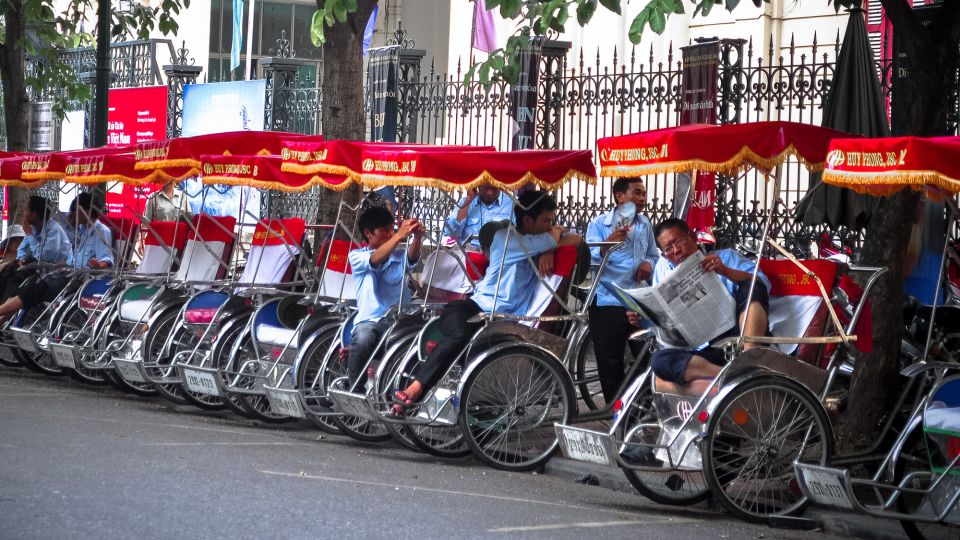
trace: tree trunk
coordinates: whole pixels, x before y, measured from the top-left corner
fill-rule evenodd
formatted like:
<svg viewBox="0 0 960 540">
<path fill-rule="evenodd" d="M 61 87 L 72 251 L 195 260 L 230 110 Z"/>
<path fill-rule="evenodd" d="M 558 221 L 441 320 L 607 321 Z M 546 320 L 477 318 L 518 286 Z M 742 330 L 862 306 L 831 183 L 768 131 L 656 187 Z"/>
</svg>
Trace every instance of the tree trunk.
<svg viewBox="0 0 960 540">
<path fill-rule="evenodd" d="M 874 345 L 873 353 L 865 355 L 858 360 L 851 384 L 849 405 L 840 440 L 847 445 L 873 441 L 880 417 L 889 411 L 899 390 L 897 368 L 903 325 L 899 315 L 902 311 L 905 257 L 912 223 L 917 219 L 922 193 L 908 189 L 883 199 L 867 230 L 862 259 L 864 265 L 885 267 L 889 270 L 878 282 L 872 297 Z M 960 36 L 960 2 L 945 2 L 932 28 L 922 28 L 908 6 L 900 0 L 881 0 L 911 63 L 903 86 L 893 90 L 910 96 L 907 112 L 907 133 L 920 136 L 944 135 L 947 124 L 947 108 L 951 90 L 956 84 L 954 77 L 960 63 L 958 48 Z"/>
<path fill-rule="evenodd" d="M 366 132 L 366 116 L 362 46 L 365 26 L 378 0 L 358 0 L 357 11 L 348 15 L 347 21 L 325 29 L 326 40 L 323 46 L 322 98 L 321 117 L 322 134 L 326 139 L 364 141 Z M 320 223 L 334 223 L 340 200 L 339 196 L 322 197 L 319 205 L 318 218 Z M 343 192 L 343 200 L 354 206 L 360 200 L 360 189 L 354 186 Z M 351 228 L 353 221 L 351 212 L 341 216 L 341 221 Z M 318 8 L 323 8 L 325 0 L 317 0 Z"/>
<path fill-rule="evenodd" d="M 25 79 L 25 54 L 23 45 L 14 45 L 21 43 L 25 36 L 24 0 L 10 0 L 4 19 L 5 43 L 0 46 L 0 71 L 4 76 L 0 78 L 0 86 L 2 84 L 8 151 L 23 151 L 27 149 L 28 122 L 27 124 L 28 102 Z M 8 193 L 9 224 L 21 222 L 20 211 L 27 196 L 27 190 L 16 188 L 9 188 Z"/>
</svg>

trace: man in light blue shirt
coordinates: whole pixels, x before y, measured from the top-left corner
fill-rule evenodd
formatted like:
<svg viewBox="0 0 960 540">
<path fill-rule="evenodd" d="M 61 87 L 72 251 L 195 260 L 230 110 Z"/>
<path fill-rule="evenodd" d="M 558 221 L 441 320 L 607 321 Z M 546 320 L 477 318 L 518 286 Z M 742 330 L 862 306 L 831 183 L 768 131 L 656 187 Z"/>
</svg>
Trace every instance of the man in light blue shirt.
<svg viewBox="0 0 960 540">
<path fill-rule="evenodd" d="M 495 187 L 485 185 L 476 189 L 468 191 L 445 221 L 445 233 L 453 237 L 462 244 L 474 236 L 469 245 L 479 249 L 479 241 L 475 237 L 486 223 L 505 220 L 511 220 L 513 216 L 513 200 Z"/>
<path fill-rule="evenodd" d="M 641 212 L 646 202 L 646 188 L 641 178 L 618 178 L 611 187 L 616 207 L 594 219 L 587 228 L 586 241 L 590 243 L 609 242 L 625 242 L 610 254 L 600 278 L 601 282 L 611 282 L 625 289 L 637 288 L 648 281 L 659 256 L 651 223 Z M 603 397 L 608 402 L 614 398 L 624 377 L 624 356 L 628 337 L 633 329 L 627 318 L 626 310 L 618 299 L 604 287 L 598 287 L 593 303 L 589 308 L 589 323 Z M 636 214 L 630 223 L 617 223 L 617 209 L 629 203 L 635 204 Z M 592 264 L 599 265 L 607 248 L 591 247 Z"/>
<path fill-rule="evenodd" d="M 517 227 L 512 230 L 508 228 L 497 231 L 490 247 L 490 264 L 484 278 L 478 282 L 475 292 L 470 299 L 455 301 L 446 305 L 438 323 L 443 336 L 422 364 L 418 364 L 412 372 L 413 382 L 404 389 L 396 392 L 393 397 L 396 402 L 393 412 L 398 415 L 439 382 L 459 356 L 469 340 L 483 324 L 478 322 L 469 322 L 471 318 L 484 311 L 524 316 L 540 283 L 536 272 L 528 262 L 527 255 L 534 257 L 539 255 L 538 268 L 543 275 L 553 272 L 553 250 L 558 246 L 579 244 L 583 239 L 575 235 L 564 236 L 564 229 L 553 225 L 556 215 L 556 201 L 550 194 L 538 191 L 527 191 L 520 196 L 515 211 Z"/>
<path fill-rule="evenodd" d="M 377 345 L 393 322 L 393 318 L 384 316 L 392 306 L 410 301 L 410 294 L 404 279 L 408 270 L 419 261 L 424 226 L 416 219 L 406 220 L 394 233 L 392 213 L 387 209 L 375 205 L 363 211 L 358 220 L 358 227 L 367 241 L 367 246 L 352 250 L 348 256 L 356 288 L 357 310 L 351 335 L 348 359 L 348 376 L 352 386 L 356 386 Z M 407 238 L 411 238 L 406 250 L 399 246 Z"/>
<path fill-rule="evenodd" d="M 708 255 L 700 262 L 705 271 L 716 273 L 736 304 L 736 318 L 738 324 L 713 340 L 739 335 L 739 328 L 743 328 L 745 336 L 765 336 L 768 332 L 768 320 L 770 280 L 759 271 L 752 295 L 750 289 L 755 264 L 732 249 L 724 249 Z M 703 393 L 726 362 L 722 350 L 707 344 L 694 350 L 664 348 L 654 353 L 651 358 L 651 367 L 658 378 L 665 382 L 662 389 L 666 389 L 669 383 L 676 385 L 691 385 L 686 391 L 695 394 Z M 681 263 L 698 250 L 695 235 L 683 220 L 668 219 L 657 226 L 655 233 L 662 256 L 654 269 L 653 285 L 660 283 Z M 744 344 L 745 350 L 758 345 L 749 342 Z"/>
<path fill-rule="evenodd" d="M 66 233 L 58 223 L 51 218 L 47 200 L 38 196 L 31 196 L 28 202 L 26 221 L 31 230 L 18 249 L 18 263 L 21 267 L 34 262 L 45 263 L 49 265 L 64 265 L 70 256 L 72 248 Z M 11 295 L 0 306 L 0 322 L 23 308 L 29 308 L 36 304 L 37 293 L 46 294 L 50 286 L 59 287 L 61 272 L 47 272 L 38 277 L 27 279 L 25 274 L 18 274 L 15 293 L 11 285 L 6 292 Z"/>
</svg>

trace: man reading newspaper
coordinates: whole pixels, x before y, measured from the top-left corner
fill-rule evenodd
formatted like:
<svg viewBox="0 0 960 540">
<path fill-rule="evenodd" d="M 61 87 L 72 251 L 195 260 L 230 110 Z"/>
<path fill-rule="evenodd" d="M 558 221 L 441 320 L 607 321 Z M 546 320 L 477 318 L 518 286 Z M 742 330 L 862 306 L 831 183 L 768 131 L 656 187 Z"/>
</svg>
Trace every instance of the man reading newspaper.
<svg viewBox="0 0 960 540">
<path fill-rule="evenodd" d="M 769 278 L 759 272 L 751 297 L 749 292 L 755 263 L 729 248 L 705 256 L 700 252 L 694 235 L 685 222 L 679 219 L 667 219 L 656 227 L 655 236 L 662 255 L 654 269 L 651 287 L 645 293 L 637 294 L 641 290 L 629 291 L 638 301 L 642 314 L 630 314 L 631 322 L 637 324 L 645 315 L 658 326 L 658 339 L 664 347 L 651 356 L 651 365 L 661 391 L 680 392 L 678 386 L 688 385 L 682 393 L 699 394 L 706 390 L 711 380 L 718 375 L 724 362 L 723 351 L 710 345 L 723 338 L 738 335 L 742 327 L 746 336 L 767 335 Z M 744 348 L 751 348 L 755 344 L 745 343 Z"/>
</svg>

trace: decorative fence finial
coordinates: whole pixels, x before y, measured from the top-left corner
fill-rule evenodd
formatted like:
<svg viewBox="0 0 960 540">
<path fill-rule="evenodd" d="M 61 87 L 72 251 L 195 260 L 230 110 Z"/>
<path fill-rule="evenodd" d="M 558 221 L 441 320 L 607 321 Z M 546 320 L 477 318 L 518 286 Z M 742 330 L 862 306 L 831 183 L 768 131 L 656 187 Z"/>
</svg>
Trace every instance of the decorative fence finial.
<svg viewBox="0 0 960 540">
<path fill-rule="evenodd" d="M 171 58 L 171 64 L 184 66 L 191 65 L 191 66 L 195 64 L 195 58 L 188 58 L 189 52 L 185 45 L 185 39 L 182 43 L 181 48 L 177 49 L 174 57 Z"/>
<path fill-rule="evenodd" d="M 270 49 L 269 52 L 276 58 L 296 58 L 296 51 L 291 48 L 290 41 L 286 39 L 286 30 L 281 30 L 281 37 L 276 40 L 277 48 L 275 49 Z"/>
<path fill-rule="evenodd" d="M 387 39 L 386 43 L 388 46 L 397 45 L 404 49 L 411 49 L 415 47 L 415 41 L 411 39 L 406 39 L 407 31 L 403 29 L 402 20 L 398 19 L 396 28 L 392 38 Z"/>
</svg>

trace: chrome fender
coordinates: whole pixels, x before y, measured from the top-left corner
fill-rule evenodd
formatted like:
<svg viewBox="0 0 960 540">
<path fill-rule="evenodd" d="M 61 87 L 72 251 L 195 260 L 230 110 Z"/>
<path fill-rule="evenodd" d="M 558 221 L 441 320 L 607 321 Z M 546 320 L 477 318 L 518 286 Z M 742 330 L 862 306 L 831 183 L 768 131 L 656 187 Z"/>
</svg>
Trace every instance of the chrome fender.
<svg viewBox="0 0 960 540">
<path fill-rule="evenodd" d="M 653 376 L 651 368 L 647 368 L 642 374 L 635 378 L 625 390 L 623 396 L 620 398 L 622 403 L 622 408 L 614 413 L 613 422 L 608 433 L 614 434 L 626 416 L 622 412 L 628 409 L 635 401 L 642 390 L 651 385 Z"/>
<path fill-rule="evenodd" d="M 343 321 L 338 317 L 332 317 L 328 323 L 323 324 L 307 337 L 302 346 L 299 346 L 297 352 L 293 365 L 293 372 L 296 373 L 300 365 L 304 359 L 305 352 L 310 349 L 315 342 L 328 333 L 337 329 L 342 325 Z"/>
<path fill-rule="evenodd" d="M 903 451 L 909 436 L 899 437 L 895 443 L 889 454 L 890 458 L 886 466 L 888 478 L 892 480 L 895 478 L 895 467 L 900 455 Z M 903 432 L 905 434 L 911 433 L 916 429 L 922 425 L 922 415 L 915 415 L 910 421 Z"/>
<path fill-rule="evenodd" d="M 558 370 L 563 373 L 567 373 L 567 369 L 560 360 L 552 352 L 545 348 L 529 342 L 519 342 L 513 341 L 507 342 L 499 343 L 490 348 L 483 351 L 478 355 L 471 359 L 469 363 L 464 370 L 457 387 L 457 395 L 461 397 L 466 382 L 484 361 L 505 350 L 516 348 L 523 348 L 533 350 L 543 354 L 549 361 L 555 363 Z M 568 392 L 573 392 L 572 384 L 568 376 L 564 379 Z"/>
</svg>

